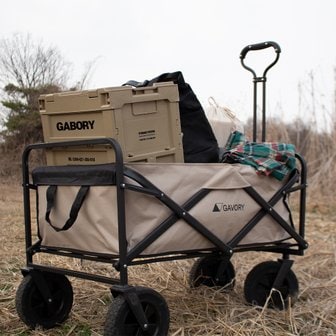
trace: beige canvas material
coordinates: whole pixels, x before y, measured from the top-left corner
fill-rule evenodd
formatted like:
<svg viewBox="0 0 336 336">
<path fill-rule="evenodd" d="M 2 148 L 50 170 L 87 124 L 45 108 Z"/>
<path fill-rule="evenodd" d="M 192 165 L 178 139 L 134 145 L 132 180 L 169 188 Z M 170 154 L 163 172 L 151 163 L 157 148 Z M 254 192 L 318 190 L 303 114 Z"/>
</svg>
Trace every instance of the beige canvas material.
<svg viewBox="0 0 336 336">
<path fill-rule="evenodd" d="M 223 164 L 149 164 L 133 163 L 126 165 L 140 173 L 177 203 L 181 205 L 201 189 L 210 189 L 210 193 L 188 212 L 225 243 L 231 240 L 261 208 L 242 188 L 252 186 L 267 202 L 280 187 L 281 183 L 273 178 L 256 175 L 254 169 L 248 166 Z M 118 237 L 116 201 L 116 191 L 114 186 L 92 186 L 90 190 L 76 221 L 70 230 L 62 232 L 57 232 L 50 227 L 44 218 L 46 206 L 45 195 L 45 187 L 40 186 L 38 190 L 39 196 L 39 228 L 42 241 L 42 245 L 75 249 L 97 253 L 118 254 Z M 173 212 L 154 197 L 136 192 L 125 190 L 126 206 L 126 223 L 128 247 L 129 250 L 141 241 Z M 145 255 L 192 250 L 200 250 L 213 247 L 212 243 L 197 232 L 181 218 L 141 254 Z M 246 237 L 239 244 L 264 244 L 288 238 L 288 234 L 267 214 Z M 51 219 L 54 223 L 59 222 L 59 227 L 63 225 L 68 216 L 72 201 L 79 189 L 75 186 L 58 187 L 56 210 L 51 211 Z M 289 221 L 289 213 L 281 200 L 274 207 L 285 220 Z M 126 178 L 126 182 L 136 184 L 133 180 Z"/>
<path fill-rule="evenodd" d="M 39 233 L 42 240 L 42 245 L 52 247 L 59 247 L 99 253 L 112 253 L 116 254 L 118 250 L 118 241 L 117 212 L 115 211 L 116 197 L 115 187 L 97 186 L 91 187 L 79 212 L 77 219 L 73 225 L 69 230 L 56 232 L 45 220 L 46 206 L 46 191 L 49 186 L 38 186 L 39 210 Z M 53 225 L 61 229 L 69 216 L 70 209 L 73 201 L 79 189 L 77 186 L 58 186 L 55 204 L 50 214 L 50 220 Z"/>
<path fill-rule="evenodd" d="M 202 164 L 196 165 L 178 164 L 162 166 L 133 164 L 133 168 L 141 173 L 173 199 L 177 203 L 182 204 L 187 200 L 197 191 L 204 188 L 212 189 L 210 193 L 189 212 L 193 216 L 223 241 L 228 242 L 261 208 L 242 188 L 252 186 L 268 201 L 282 185 L 273 178 L 257 176 L 253 168 L 244 165 Z M 143 239 L 143 236 L 150 232 L 172 212 L 150 196 L 127 193 L 127 204 L 132 205 L 132 211 L 127 211 L 126 215 L 128 230 L 128 241 L 131 248 Z M 180 220 L 145 250 L 144 254 L 152 254 L 166 252 L 210 248 L 214 246 L 192 228 L 184 220 Z M 242 240 L 241 244 L 267 243 L 288 238 L 288 234 L 268 215 Z M 281 200 L 274 208 L 288 221 L 289 217 L 288 211 Z M 216 205 L 220 211 L 213 211 Z"/>
</svg>

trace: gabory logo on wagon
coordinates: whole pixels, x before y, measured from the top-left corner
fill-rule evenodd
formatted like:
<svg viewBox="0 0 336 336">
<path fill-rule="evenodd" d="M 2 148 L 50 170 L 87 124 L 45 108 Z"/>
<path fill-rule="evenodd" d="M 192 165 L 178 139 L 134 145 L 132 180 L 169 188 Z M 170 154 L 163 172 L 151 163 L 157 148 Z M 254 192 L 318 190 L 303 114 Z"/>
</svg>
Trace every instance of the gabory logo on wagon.
<svg viewBox="0 0 336 336">
<path fill-rule="evenodd" d="M 230 204 L 224 203 L 215 203 L 212 212 L 239 212 L 244 211 L 245 207 L 245 204 L 239 203 Z"/>
</svg>

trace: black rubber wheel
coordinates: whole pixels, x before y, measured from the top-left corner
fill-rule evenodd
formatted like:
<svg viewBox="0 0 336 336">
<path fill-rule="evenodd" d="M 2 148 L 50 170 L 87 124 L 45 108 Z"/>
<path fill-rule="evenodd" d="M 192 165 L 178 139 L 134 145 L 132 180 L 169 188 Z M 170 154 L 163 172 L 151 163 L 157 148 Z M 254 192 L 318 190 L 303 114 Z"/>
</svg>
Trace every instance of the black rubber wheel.
<svg viewBox="0 0 336 336">
<path fill-rule="evenodd" d="M 266 261 L 255 266 L 249 273 L 246 278 L 244 286 L 244 293 L 246 301 L 251 304 L 260 306 L 264 306 L 268 299 L 268 308 L 287 309 L 290 301 L 292 305 L 296 301 L 299 289 L 298 281 L 293 271 L 289 270 L 282 284 L 278 290 L 274 290 L 270 298 L 269 299 L 273 284 L 281 266 L 281 262 L 271 261 Z"/>
<path fill-rule="evenodd" d="M 223 287 L 228 290 L 233 289 L 235 284 L 235 272 L 234 267 L 231 261 L 226 261 L 226 265 L 222 273 L 217 278 L 217 273 L 218 269 L 223 261 L 223 259 L 218 256 L 207 256 L 200 258 L 196 261 L 191 269 L 189 277 L 189 282 L 191 287 L 198 287 L 204 285 L 210 287 Z"/>
<path fill-rule="evenodd" d="M 135 287 L 138 296 L 148 321 L 148 328 L 145 332 L 141 329 L 125 298 L 122 294 L 116 297 L 112 302 L 107 313 L 104 332 L 104 336 L 164 336 L 168 334 L 169 324 L 169 310 L 165 300 L 160 294 L 150 288 L 140 287 Z"/>
<path fill-rule="evenodd" d="M 71 310 L 73 302 L 73 292 L 71 284 L 67 278 L 64 275 L 52 273 L 42 273 L 45 279 L 47 285 L 51 293 L 52 301 L 51 303 L 47 303 L 44 299 L 31 275 L 29 274 L 24 277 L 16 293 L 16 309 L 20 318 L 25 324 L 31 328 L 34 328 L 38 326 L 48 329 L 60 324 L 66 320 Z"/>
</svg>

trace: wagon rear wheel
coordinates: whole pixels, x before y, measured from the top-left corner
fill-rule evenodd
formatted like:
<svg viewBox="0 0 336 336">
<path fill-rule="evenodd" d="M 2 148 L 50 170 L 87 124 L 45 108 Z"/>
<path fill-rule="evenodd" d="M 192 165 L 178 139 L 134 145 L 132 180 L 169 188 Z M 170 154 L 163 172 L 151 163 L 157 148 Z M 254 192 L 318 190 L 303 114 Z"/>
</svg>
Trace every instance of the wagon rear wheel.
<svg viewBox="0 0 336 336">
<path fill-rule="evenodd" d="M 16 310 L 21 320 L 28 326 L 32 328 L 39 326 L 48 329 L 60 324 L 66 320 L 71 310 L 73 302 L 73 293 L 71 284 L 67 278 L 64 275 L 51 273 L 41 273 L 47 286 L 51 294 L 49 302 L 44 298 L 31 274 L 26 275 L 19 286 L 16 295 Z"/>
<path fill-rule="evenodd" d="M 168 334 L 169 322 L 169 310 L 165 300 L 160 294 L 150 288 L 140 287 L 135 287 L 135 289 L 148 322 L 146 330 L 143 330 L 139 324 L 128 303 L 124 295 L 118 295 L 112 302 L 107 314 L 104 332 L 104 336 L 164 336 Z"/>
<path fill-rule="evenodd" d="M 223 287 L 228 290 L 234 289 L 235 279 L 235 272 L 233 264 L 228 260 L 223 259 L 218 256 L 207 256 L 198 259 L 194 264 L 190 271 L 189 282 L 191 287 L 197 287 L 203 285 L 210 287 Z"/>
<path fill-rule="evenodd" d="M 272 308 L 283 309 L 287 308 L 290 303 L 293 304 L 297 298 L 299 288 L 298 281 L 293 271 L 289 270 L 280 286 L 276 289 L 271 289 L 281 266 L 281 262 L 271 261 L 266 261 L 255 266 L 250 272 L 246 278 L 244 286 L 244 293 L 247 302 L 254 305 L 263 306 L 267 303 L 268 307 Z"/>
</svg>

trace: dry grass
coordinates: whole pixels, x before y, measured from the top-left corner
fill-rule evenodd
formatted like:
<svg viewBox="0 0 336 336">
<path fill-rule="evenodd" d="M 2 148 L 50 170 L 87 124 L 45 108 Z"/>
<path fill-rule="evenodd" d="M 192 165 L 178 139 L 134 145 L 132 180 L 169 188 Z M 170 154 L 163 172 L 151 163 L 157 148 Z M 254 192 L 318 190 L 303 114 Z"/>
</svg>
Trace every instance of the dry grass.
<svg viewBox="0 0 336 336">
<path fill-rule="evenodd" d="M 150 287 L 160 292 L 167 301 L 171 313 L 170 336 L 213 336 L 226 335 L 257 336 L 264 335 L 275 336 L 306 335 L 327 336 L 336 335 L 336 240 L 335 225 L 336 213 L 329 207 L 314 201 L 314 205 L 307 214 L 307 236 L 310 246 L 304 257 L 296 257 L 293 269 L 300 283 L 300 292 L 298 302 L 287 311 L 278 311 L 253 307 L 246 304 L 243 297 L 243 282 L 249 270 L 258 263 L 265 260 L 276 259 L 276 255 L 252 252 L 237 254 L 232 258 L 237 273 L 235 289 L 227 293 L 207 288 L 190 289 L 188 285 L 188 274 L 192 261 L 181 261 L 144 265 L 130 268 L 130 283 Z M 24 239 L 21 190 L 18 181 L 2 180 L 0 196 L 0 272 L 0 335 L 101 335 L 106 312 L 111 299 L 108 287 L 98 283 L 75 279 L 71 279 L 75 294 L 74 305 L 69 319 L 60 327 L 47 331 L 40 330 L 30 331 L 19 319 L 15 310 L 15 297 L 16 289 L 22 278 L 19 267 L 24 266 Z M 62 261 L 55 257 L 54 263 L 66 262 L 69 267 L 95 272 L 104 273 L 111 271 L 104 265 L 98 265 L 87 261 L 82 264 L 78 261 Z"/>
</svg>

